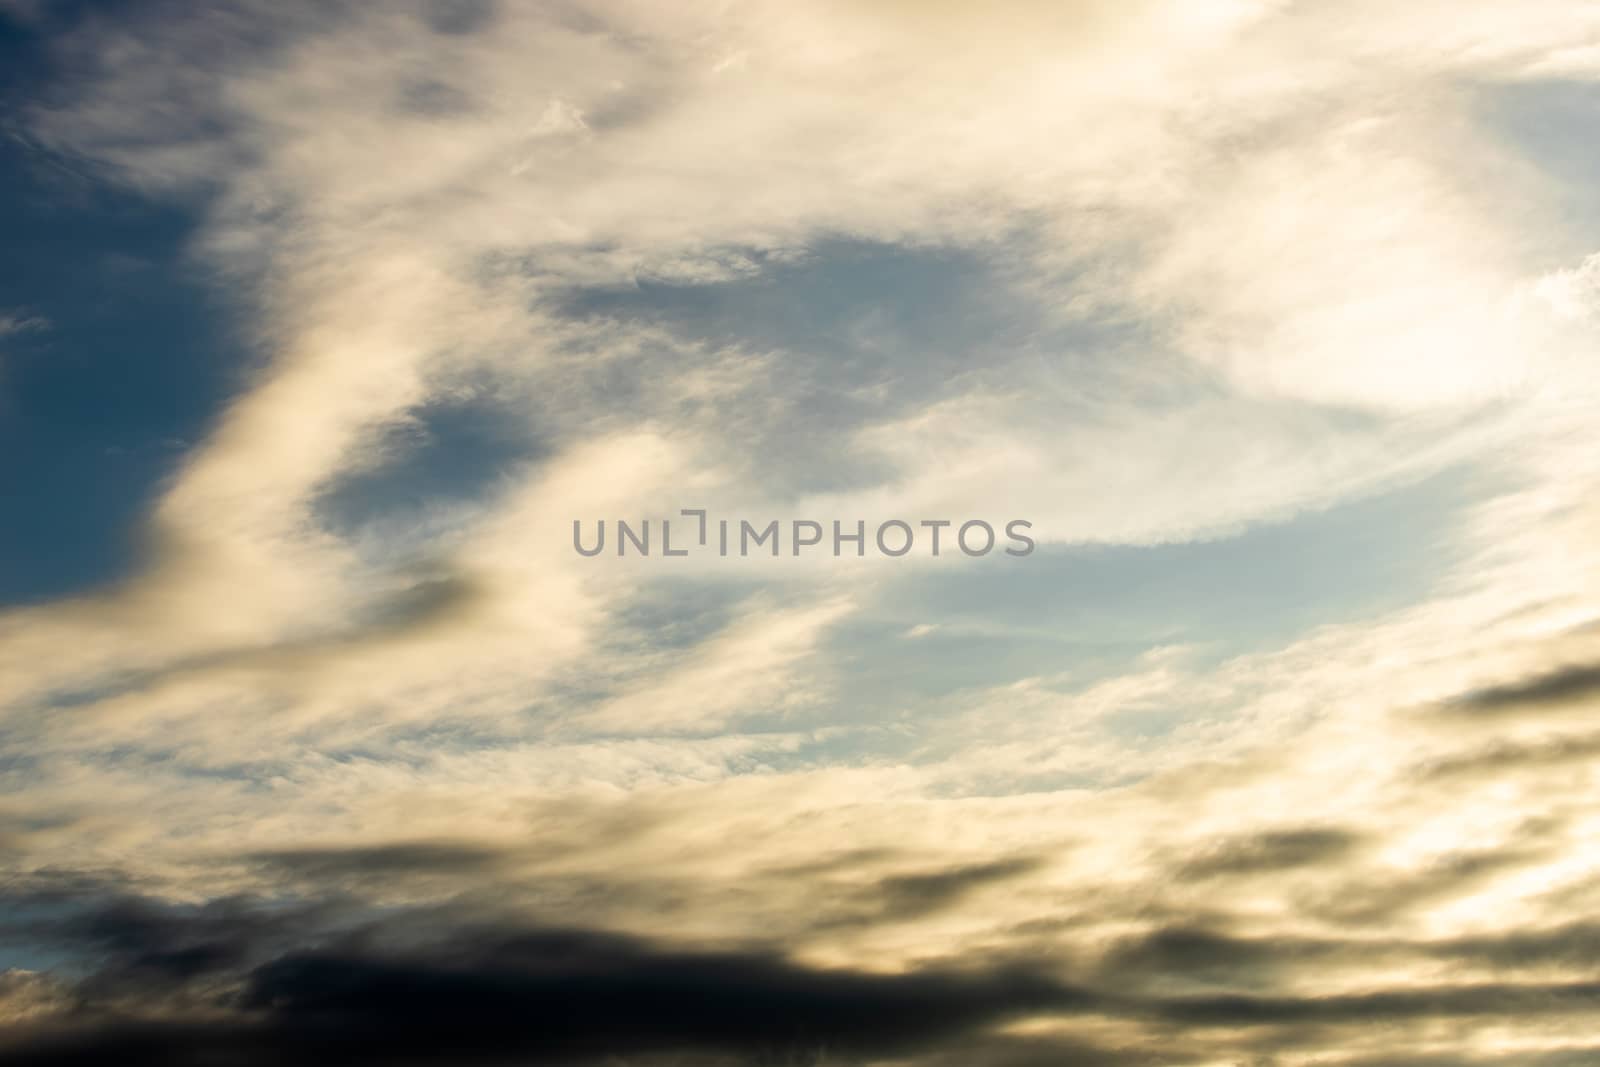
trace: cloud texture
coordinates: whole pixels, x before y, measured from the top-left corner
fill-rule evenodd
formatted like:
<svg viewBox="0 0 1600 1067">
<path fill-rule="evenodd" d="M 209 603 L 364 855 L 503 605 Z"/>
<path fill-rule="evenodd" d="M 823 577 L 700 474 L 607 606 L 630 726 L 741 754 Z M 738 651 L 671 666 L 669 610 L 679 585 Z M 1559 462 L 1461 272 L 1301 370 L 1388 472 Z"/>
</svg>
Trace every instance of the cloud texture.
<svg viewBox="0 0 1600 1067">
<path fill-rule="evenodd" d="M 206 386 L 193 434 L 126 443 L 169 458 L 138 501 L 126 567 L 0 607 L 1 1064 L 735 1064 L 1566 1065 L 1600 1057 L 1594 725 L 1600 610 L 1595 412 L 1600 217 L 1584 143 L 1600 113 L 1600 10 L 1582 0 L 1295 4 L 1258 0 L 960 4 L 799 0 L 320 4 L 0 5 L 30 78 L 5 80 L 7 148 L 61 219 L 109 195 L 187 218 L 178 265 L 95 251 L 97 276 L 201 285 L 226 310 L 227 335 L 192 372 L 156 351 L 132 375 Z M 1032 556 L 580 558 L 572 521 L 679 519 L 683 507 L 754 519 L 1030 519 Z M 79 358 L 88 382 L 133 342 L 71 329 L 106 312 L 81 294 L 67 309 L 0 302 L 0 407 L 47 483 L 57 454 L 26 435 L 77 410 L 46 361 Z"/>
</svg>

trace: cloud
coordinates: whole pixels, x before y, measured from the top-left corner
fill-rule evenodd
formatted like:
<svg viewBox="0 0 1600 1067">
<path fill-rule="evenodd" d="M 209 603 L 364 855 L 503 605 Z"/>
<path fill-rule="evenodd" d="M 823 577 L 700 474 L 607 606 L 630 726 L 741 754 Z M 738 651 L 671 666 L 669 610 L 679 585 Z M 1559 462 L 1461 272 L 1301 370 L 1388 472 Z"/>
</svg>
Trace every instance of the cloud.
<svg viewBox="0 0 1600 1067">
<path fill-rule="evenodd" d="M 108 946 L 117 962 L 80 985 L 79 1022 L 63 1030 L 48 1020 L 13 1033 L 0 1050 L 0 1062 L 65 1063 L 110 1056 L 125 1062 L 200 1062 L 221 1056 L 240 1063 L 277 1063 L 314 1058 L 349 1062 L 506 1062 L 533 1056 L 552 1062 L 589 1063 L 672 1053 L 735 1057 L 907 1051 L 962 1037 L 1022 1012 L 1078 1008 L 1085 994 L 1024 970 L 979 972 L 930 968 L 899 974 L 805 967 L 765 952 L 687 950 L 603 932 L 475 923 L 415 945 L 403 921 L 392 921 L 245 965 L 284 920 L 259 910 L 153 911 L 131 901 L 94 908 L 64 931 Z M 237 986 L 209 1009 L 175 1014 L 169 986 L 149 984 L 149 976 L 195 981 L 230 972 Z M 129 999 L 159 1013 L 129 1013 Z"/>
<path fill-rule="evenodd" d="M 810 656 L 826 627 L 848 614 L 852 605 L 845 599 L 835 599 L 788 609 L 756 605 L 729 623 L 725 633 L 702 643 L 689 660 L 671 664 L 664 675 L 647 678 L 627 692 L 581 716 L 577 728 L 590 733 L 703 731 L 720 728 L 739 715 L 779 716 L 816 698 L 807 692 L 795 664 Z"/>
<path fill-rule="evenodd" d="M 1249 874 L 1302 867 L 1339 859 L 1359 844 L 1358 836 L 1337 828 L 1312 828 L 1268 832 L 1241 840 L 1217 841 L 1207 852 L 1185 859 L 1180 866 L 1180 876 L 1192 878 L 1224 877 L 1235 874 Z"/>
<path fill-rule="evenodd" d="M 753 364 L 675 336 L 664 359 L 651 333 L 565 314 L 566 294 L 667 274 L 683 285 L 764 272 L 837 234 L 890 247 L 948 247 L 976 254 L 1024 315 L 1089 324 L 1154 311 L 1156 344 L 991 352 L 1004 392 L 957 378 L 907 412 L 871 403 L 841 432 L 855 452 L 833 468 L 876 483 L 854 494 L 809 492 L 790 507 L 1034 513 L 1041 539 L 1152 542 L 1215 535 L 1422 475 L 1485 445 L 1478 424 L 1355 422 L 1327 406 L 1390 409 L 1406 396 L 1433 411 L 1504 391 L 1498 364 L 1456 390 L 1458 361 L 1398 383 L 1387 380 L 1416 358 L 1392 358 L 1372 342 L 1405 315 L 1432 330 L 1441 304 L 1488 308 L 1521 278 L 1487 214 L 1442 162 L 1463 143 L 1438 132 L 1453 103 L 1429 94 L 1393 121 L 1363 118 L 1364 101 L 1391 86 L 1342 85 L 1327 66 L 1287 67 L 1308 27 L 1268 5 L 1220 5 L 1203 17 L 1170 5 L 1081 5 L 1061 14 L 1021 2 L 987 18 L 751 4 L 725 19 L 667 23 L 636 5 L 600 5 L 581 18 L 509 5 L 442 20 L 422 9 L 321 17 L 309 7 L 149 13 L 167 30 L 110 48 L 115 26 L 89 23 L 62 43 L 65 56 L 98 65 L 75 98 L 32 115 L 45 142 L 168 193 L 205 187 L 214 200 L 199 252 L 249 293 L 267 365 L 155 507 L 148 572 L 58 629 L 49 610 L 18 622 L 18 677 L 39 672 L 30 635 L 82 649 L 61 672 L 80 675 L 169 646 L 177 659 L 218 646 L 275 647 L 386 583 L 355 545 L 318 527 L 314 506 L 329 484 L 366 465 L 393 425 L 469 380 L 525 396 L 557 463 L 572 462 L 594 428 L 667 416 L 702 488 L 748 502 L 760 471 L 704 465 L 709 456 L 796 456 L 818 417 L 738 419 L 736 408 L 783 411 L 786 368 L 807 352 L 762 352 Z M 1352 56 L 1387 51 L 1402 30 L 1425 71 L 1457 59 L 1424 43 L 1442 16 L 1431 8 L 1393 26 L 1359 11 L 1335 41 Z M 1416 256 L 1460 266 L 1449 278 L 1363 287 L 1377 309 L 1332 311 L 1324 299 L 1355 261 L 1411 279 Z M 1564 19 L 1542 7 L 1508 52 L 1502 22 L 1483 15 L 1485 70 L 1560 39 Z M 689 417 L 662 399 L 697 395 L 731 363 L 746 377 Z M 1281 115 L 1322 92 L 1340 97 L 1335 126 Z M 1474 321 L 1452 333 L 1487 352 L 1523 349 Z M 892 386 L 902 390 L 918 357 L 890 335 Z M 1243 136 L 1265 137 L 1272 149 L 1232 160 L 1220 148 Z M 957 37 L 967 48 L 927 83 L 927 59 Z M 515 488 L 463 523 L 505 523 Z M 126 612 L 145 626 L 131 649 L 123 625 L 82 625 Z M 419 84 L 458 107 L 402 106 Z M 1019 218 L 1043 218 L 1045 240 L 1019 238 Z M 1144 401 L 1186 379 L 1194 386 L 1151 408 Z M 619 391 L 627 366 L 655 384 Z M 512 475 L 523 487 L 543 476 L 538 463 Z M 525 546 L 549 531 L 532 525 L 516 532 Z M 1461 347 L 1429 337 L 1428 352 Z M 824 358 L 826 377 L 850 369 Z"/>
<path fill-rule="evenodd" d="M 1444 755 L 1418 766 L 1416 772 L 1421 779 L 1448 778 L 1455 776 L 1496 778 L 1520 772 L 1548 770 L 1568 764 L 1584 764 L 1600 753 L 1600 738 L 1592 734 L 1560 735 L 1523 742 L 1511 741 L 1496 742 L 1460 754 Z"/>
<path fill-rule="evenodd" d="M 49 321 L 40 316 L 30 314 L 24 311 L 0 313 L 0 338 L 20 334 L 45 330 L 49 328 Z"/>
<path fill-rule="evenodd" d="M 1547 720 L 1594 694 L 1587 644 L 1596 609 L 1591 276 L 1540 172 L 1473 111 L 1483 93 L 1555 70 L 1592 79 L 1591 16 L 1568 3 L 932 3 L 744 2 L 696 11 L 603 0 L 589 4 L 214 5 L 100 13 L 53 42 L 62 79 L 23 116 L 31 138 L 90 173 L 196 209 L 193 260 L 236 300 L 256 369 L 148 506 L 142 567 L 115 588 L 0 613 L 2 843 L 20 874 L 4 931 L 24 967 L 0 982 L 1 1062 L 909 1062 L 916 1063 L 1557 1062 L 1587 1041 L 1596 1004 L 1581 915 L 1595 906 L 1590 737 Z M 960 559 L 852 566 L 575 558 L 571 521 L 672 516 L 687 505 L 753 516 L 1031 518 L 1043 561 L 1113 545 L 1129 560 L 1099 595 L 1144 604 L 1150 625 L 1129 637 L 1100 612 L 1050 613 L 1083 594 L 1068 567 L 1001 576 Z M 1250 620 L 1252 639 L 1179 624 L 1177 571 L 1216 568 L 1187 594 L 1302 606 L 1301 567 L 1332 587 L 1399 573 L 1382 610 Z M 1326 536 L 1314 522 L 1256 541 L 1230 538 L 1414 485 L 1448 468 L 1467 486 L 1447 510 L 1402 492 L 1389 521 L 1282 563 L 1284 540 Z M 409 441 L 448 413 L 489 422 L 512 443 L 430 480 Z M 389 513 L 334 514 L 382 478 L 421 499 Z M 1234 549 L 1150 564 L 1155 547 L 1203 541 Z"/>
<path fill-rule="evenodd" d="M 1505 712 L 1532 712 L 1543 708 L 1575 703 L 1600 692 L 1600 667 L 1580 664 L 1556 669 L 1524 680 L 1487 687 L 1466 693 L 1450 701 L 1453 707 L 1464 711 L 1492 713 Z"/>
<path fill-rule="evenodd" d="M 590 929 L 533 925 L 459 911 L 406 912 L 351 923 L 348 911 L 236 901 L 179 909 L 132 897 L 90 899 L 74 916 L 53 926 L 58 936 L 100 946 L 109 958 L 69 993 L 49 993 L 24 974 L 9 978 L 10 995 L 31 1005 L 0 1043 L 0 1062 L 228 1062 L 274 1064 L 315 1058 L 352 1063 L 506 1063 L 533 1055 L 550 1062 L 581 1064 L 690 1055 L 712 1062 L 876 1062 L 888 1056 L 936 1064 L 953 1054 L 1082 1053 L 1091 1062 L 1194 1062 L 1231 1047 L 1285 1055 L 1311 1053 L 1349 1026 L 1365 1032 L 1444 1019 L 1561 1017 L 1593 1011 L 1594 982 L 1550 980 L 1426 983 L 1311 996 L 1176 992 L 1151 979 L 1194 979 L 1236 970 L 1289 972 L 1372 959 L 1485 956 L 1518 966 L 1551 959 L 1563 931 L 1536 938 L 1422 942 L 1247 939 L 1173 928 L 1118 948 L 1090 980 L 1065 981 L 1041 960 L 950 959 L 895 971 L 805 965 L 763 948 L 698 948 Z M 1055 1021 L 1026 1037 L 1018 1020 Z"/>
<path fill-rule="evenodd" d="M 255 859 L 263 865 L 324 884 L 371 878 L 387 878 L 436 871 L 472 877 L 480 876 L 492 870 L 505 855 L 500 850 L 453 841 L 420 842 L 384 844 L 358 844 L 345 847 L 327 846 L 267 850 L 256 854 Z"/>
</svg>

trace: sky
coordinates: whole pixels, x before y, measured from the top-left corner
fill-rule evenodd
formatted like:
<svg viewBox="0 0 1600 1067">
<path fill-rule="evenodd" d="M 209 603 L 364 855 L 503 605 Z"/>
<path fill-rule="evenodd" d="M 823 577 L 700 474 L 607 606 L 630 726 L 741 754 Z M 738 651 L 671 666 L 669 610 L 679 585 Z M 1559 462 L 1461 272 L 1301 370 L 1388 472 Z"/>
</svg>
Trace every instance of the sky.
<svg viewBox="0 0 1600 1067">
<path fill-rule="evenodd" d="M 402 0 L 0 1 L 0 1065 L 598 1067 L 1575 1067 L 1600 1061 L 1600 391 L 1600 6 L 1588 0 L 995 0 Z"/>
</svg>

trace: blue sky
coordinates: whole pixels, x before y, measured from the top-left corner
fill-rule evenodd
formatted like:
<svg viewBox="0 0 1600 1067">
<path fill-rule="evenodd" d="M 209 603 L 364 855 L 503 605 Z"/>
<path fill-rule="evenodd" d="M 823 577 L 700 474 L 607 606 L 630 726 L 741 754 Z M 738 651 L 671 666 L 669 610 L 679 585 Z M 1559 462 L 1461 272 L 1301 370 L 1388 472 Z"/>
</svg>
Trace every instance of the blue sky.
<svg viewBox="0 0 1600 1067">
<path fill-rule="evenodd" d="M 73 593 L 121 576 L 132 566 L 137 523 L 182 453 L 201 437 L 232 389 L 239 386 L 248 352 L 228 327 L 226 296 L 206 285 L 200 266 L 184 257 L 197 220 L 183 205 L 157 203 L 45 153 L 16 132 L 0 148 L 5 226 L 11 245 L 28 253 L 7 258 L 2 282 L 14 316 L 23 326 L 7 335 L 3 474 L 8 511 L 0 575 L 0 597 L 8 603 Z"/>
<path fill-rule="evenodd" d="M 1594 938 L 1593 680 L 1600 563 L 1594 540 L 1600 17 L 1583 1 L 1288 5 L 1265 0 L 981 5 L 751 0 L 691 10 L 659 3 L 101 4 L 8 0 L 0 20 L 0 849 L 12 874 L 0 889 L 0 1064 L 73 1062 L 737 1064 L 1561 1064 L 1593 1056 L 1588 964 L 1561 947 Z M 1025 520 L 1037 547 L 1025 555 L 910 552 L 616 556 L 616 521 L 691 530 L 685 507 L 730 521 L 843 523 Z M 571 526 L 607 521 L 614 541 L 592 560 L 573 551 Z"/>
</svg>

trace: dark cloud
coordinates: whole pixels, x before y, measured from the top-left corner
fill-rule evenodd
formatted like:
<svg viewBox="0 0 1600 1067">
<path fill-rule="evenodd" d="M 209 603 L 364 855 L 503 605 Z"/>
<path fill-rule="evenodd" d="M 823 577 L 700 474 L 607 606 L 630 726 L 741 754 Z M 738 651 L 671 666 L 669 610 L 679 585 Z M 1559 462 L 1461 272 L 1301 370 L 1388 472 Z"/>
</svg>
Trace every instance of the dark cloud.
<svg viewBox="0 0 1600 1067">
<path fill-rule="evenodd" d="M 574 1060 L 671 1050 L 753 1053 L 812 1048 L 870 1051 L 911 1050 L 1023 1013 L 1082 1006 L 1086 997 L 1049 980 L 1024 973 L 974 974 L 934 971 L 889 975 L 809 969 L 770 956 L 726 953 L 676 953 L 621 939 L 587 934 L 538 933 L 517 935 L 464 951 L 458 943 L 442 955 L 379 958 L 333 952 L 299 954 L 276 961 L 252 974 L 242 1000 L 246 1009 L 268 1009 L 283 1028 L 297 1033 L 335 1022 L 341 1043 L 378 1058 L 431 1043 L 442 1054 L 457 1055 L 476 1044 Z"/>
<path fill-rule="evenodd" d="M 1586 762 L 1600 755 L 1600 732 L 1551 737 L 1532 741 L 1497 741 L 1472 751 L 1444 757 L 1419 765 L 1414 772 L 1416 777 L 1427 780 L 1482 777 L 1535 768 L 1550 768 L 1565 764 Z"/>
<path fill-rule="evenodd" d="M 369 614 L 365 634 L 355 633 L 347 639 L 353 641 L 381 637 L 387 634 L 407 634 L 446 621 L 452 621 L 487 599 L 487 590 L 458 574 L 420 576 L 417 581 L 376 606 Z"/>
<path fill-rule="evenodd" d="M 976 888 L 1011 879 L 1035 870 L 1040 863 L 1036 859 L 1015 859 L 963 866 L 945 870 L 891 877 L 884 880 L 881 887 L 893 913 L 899 915 L 918 915 L 947 906 Z"/>
<path fill-rule="evenodd" d="M 1096 1044 L 1070 1036 L 1028 1037 L 1005 1035 L 990 1038 L 977 1047 L 967 1044 L 948 1050 L 933 1050 L 918 1059 L 918 1067 L 972 1067 L 976 1063 L 986 1067 L 1138 1067 L 1171 1067 L 1178 1062 L 1171 1050 L 1141 1046 L 1121 1041 L 1111 1046 Z"/>
<path fill-rule="evenodd" d="M 477 874 L 499 865 L 504 858 L 503 853 L 496 849 L 450 841 L 414 841 L 371 846 L 319 847 L 260 851 L 252 855 L 257 862 L 293 875 L 323 881 L 336 881 L 348 878 L 438 873 L 447 874 Z"/>
<path fill-rule="evenodd" d="M 1477 689 L 1457 696 L 1447 704 L 1450 709 L 1469 712 L 1510 712 L 1520 710 L 1534 710 L 1573 703 L 1600 695 L 1600 665 L 1581 664 L 1567 666 L 1509 683 Z"/>
<path fill-rule="evenodd" d="M 422 944 L 407 943 L 392 926 L 373 927 L 240 969 L 232 990 L 217 997 L 210 1010 L 174 1018 L 170 1010 L 114 1015 L 88 1004 L 75 1027 L 37 1027 L 0 1050 L 0 1064 L 140 1063 L 257 1065 L 295 1062 L 366 1064 L 593 1062 L 668 1053 L 737 1057 L 737 1063 L 824 1049 L 849 1054 L 906 1052 L 978 1032 L 999 1021 L 1032 1012 L 1083 1009 L 1092 998 L 1039 973 L 1020 970 L 968 971 L 949 967 L 891 974 L 812 968 L 761 952 L 682 951 L 615 934 L 470 923 Z M 164 910 L 126 912 L 119 906 L 95 912 L 82 932 L 89 940 L 109 939 L 122 957 L 170 961 L 197 944 L 214 948 L 193 973 L 249 958 L 261 941 L 259 928 L 207 923 L 198 912 L 178 921 Z M 108 997 L 103 981 L 86 983 L 80 992 Z"/>
<path fill-rule="evenodd" d="M 925 917 L 955 905 L 975 891 L 1021 877 L 1037 869 L 1043 861 L 1032 857 L 1017 857 L 1003 860 L 886 876 L 864 887 L 853 887 L 840 892 L 833 907 L 813 924 L 817 929 L 896 922 Z"/>
<path fill-rule="evenodd" d="M 29 885 L 14 885 L 0 899 L 0 945 L 27 956 L 68 957 L 84 975 L 78 991 L 89 999 L 181 993 L 194 983 L 219 976 L 225 978 L 324 931 L 341 929 L 341 916 L 350 915 L 353 906 L 337 901 L 267 905 L 246 898 L 224 898 L 197 905 L 171 904 L 131 892 L 112 881 L 89 878 L 44 878 Z"/>
<path fill-rule="evenodd" d="M 1600 1046 L 1587 1045 L 1579 1047 L 1567 1047 L 1551 1050 L 1514 1049 L 1504 1055 L 1488 1054 L 1475 1055 L 1456 1052 L 1441 1054 L 1416 1054 L 1404 1052 L 1339 1060 L 1339 1067 L 1589 1067 L 1600 1062 Z"/>
<path fill-rule="evenodd" d="M 1315 865 L 1344 857 L 1360 843 L 1360 836 L 1347 830 L 1324 827 L 1309 827 L 1224 839 L 1181 861 L 1176 872 L 1181 878 L 1205 878 L 1233 875 L 1248 875 Z"/>
<path fill-rule="evenodd" d="M 1459 984 L 1413 987 L 1347 995 L 1283 997 L 1238 995 L 1179 997 L 1152 1002 L 1147 1011 L 1169 1021 L 1228 1027 L 1309 1023 L 1351 1023 L 1371 1025 L 1394 1021 L 1481 1016 L 1520 1016 L 1600 1012 L 1600 982 L 1576 981 L 1526 984 L 1504 983 Z"/>
<path fill-rule="evenodd" d="M 471 96 L 457 87 L 439 80 L 426 78 L 403 83 L 398 95 L 397 107 L 402 113 L 433 118 L 452 118 L 472 113 L 477 108 Z"/>
<path fill-rule="evenodd" d="M 1146 933 L 1117 941 L 1102 955 L 1097 972 L 1098 983 L 1109 989 L 1171 984 L 1235 987 L 1272 984 L 1298 968 L 1322 969 L 1355 953 L 1363 953 L 1371 963 L 1376 946 L 1356 941 L 1281 936 L 1242 937 L 1199 926 L 1163 926 Z"/>
<path fill-rule="evenodd" d="M 1581 921 L 1547 928 L 1522 930 L 1493 935 L 1459 938 L 1427 945 L 1425 950 L 1435 956 L 1484 964 L 1498 969 L 1568 967 L 1589 971 L 1600 958 L 1600 923 Z"/>
<path fill-rule="evenodd" d="M 1466 965 L 1499 975 L 1520 969 L 1548 974 L 1559 969 L 1586 976 L 1600 957 L 1600 924 L 1581 922 L 1482 936 L 1436 939 L 1408 939 L 1385 936 L 1315 937 L 1264 934 L 1243 936 L 1199 926 L 1165 926 L 1114 942 L 1099 958 L 1092 985 L 1102 989 L 1151 990 L 1204 987 L 1241 990 L 1253 987 L 1275 988 L 1287 979 L 1342 969 L 1365 973 L 1377 968 L 1440 960 Z"/>
<path fill-rule="evenodd" d="M 72 957 L 82 978 L 12 980 L 15 996 L 48 999 L 47 1009 L 0 1035 L 0 1066 L 93 1064 L 252 1067 L 294 1063 L 377 1065 L 621 1064 L 650 1067 L 691 1062 L 705 1067 L 876 1062 L 886 1058 L 932 1065 L 1174 1065 L 1338 1047 L 1347 1029 L 1400 1032 L 1426 1019 L 1600 1015 L 1600 981 L 1455 982 L 1329 995 L 1256 993 L 1223 988 L 1242 977 L 1270 979 L 1270 988 L 1377 959 L 1459 960 L 1493 967 L 1588 965 L 1600 938 L 1589 926 L 1444 942 L 1246 937 L 1195 927 L 1169 927 L 1116 943 L 1086 980 L 1067 980 L 1059 955 L 1006 962 L 955 960 L 900 971 L 817 967 L 761 947 L 687 946 L 611 932 L 542 927 L 444 908 L 382 913 L 350 903 L 291 904 L 243 899 L 179 906 L 86 883 L 38 889 L 3 902 L 36 940 Z M 951 892 L 1004 879 L 1006 871 L 950 871 Z M 1052 1018 L 1061 1030 L 1023 1035 L 998 1029 L 1006 1021 L 1033 1017 Z"/>
<path fill-rule="evenodd" d="M 466 35 L 483 31 L 491 25 L 498 5 L 492 0 L 429 0 L 419 7 L 426 22 L 435 32 L 452 35 Z"/>
</svg>

